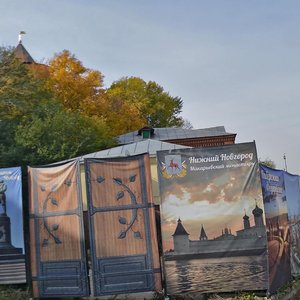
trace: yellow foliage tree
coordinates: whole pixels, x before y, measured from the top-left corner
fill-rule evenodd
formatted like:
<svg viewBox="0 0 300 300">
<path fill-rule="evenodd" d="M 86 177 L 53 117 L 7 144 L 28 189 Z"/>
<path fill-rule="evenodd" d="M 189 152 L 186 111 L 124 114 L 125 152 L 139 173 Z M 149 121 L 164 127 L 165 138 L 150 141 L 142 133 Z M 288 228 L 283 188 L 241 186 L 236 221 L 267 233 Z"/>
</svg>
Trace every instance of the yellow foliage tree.
<svg viewBox="0 0 300 300">
<path fill-rule="evenodd" d="M 182 118 L 178 116 L 181 111 L 182 105 L 182 100 L 178 97 L 172 97 L 159 85 L 155 82 L 152 81 L 146 82 L 142 79 L 138 77 L 126 77 L 114 82 L 106 92 L 107 101 L 106 101 L 109 113 L 106 117 L 106 119 L 112 129 L 113 128 L 116 135 L 139 129 L 145 126 L 160 127 L 181 127 L 184 122 Z"/>
<path fill-rule="evenodd" d="M 144 117 L 142 113 L 143 106 L 147 100 L 145 96 L 144 83 L 142 79 L 138 78 L 134 78 L 130 81 L 122 82 L 124 84 L 119 84 L 119 81 L 112 84 L 110 88 L 106 90 L 106 111 L 105 118 L 110 128 L 112 128 L 114 135 L 117 135 L 139 129 L 147 125 L 147 121 Z"/>
<path fill-rule="evenodd" d="M 111 102 L 112 98 L 109 98 L 109 102 L 108 104 L 109 108 L 107 111 L 105 118 L 107 124 L 111 130 L 113 136 L 115 136 L 135 130 L 143 127 L 147 124 L 143 118 L 141 118 L 139 109 L 135 106 L 121 99 L 115 99 Z"/>
<path fill-rule="evenodd" d="M 50 76 L 48 82 L 48 86 L 58 100 L 62 102 L 63 106 L 68 110 L 75 111 L 88 116 L 101 116 L 101 107 L 103 91 L 103 76 L 101 72 L 89 69 L 83 66 L 83 64 L 72 54 L 69 51 L 65 50 L 60 53 L 55 55 L 53 59 L 50 60 L 49 65 L 49 70 Z"/>
<path fill-rule="evenodd" d="M 182 100 L 178 97 L 172 97 L 160 86 L 156 83 L 151 81 L 147 82 L 140 78 L 136 77 L 126 77 L 114 82 L 106 91 L 103 87 L 103 76 L 100 72 L 86 68 L 75 56 L 65 49 L 60 53 L 55 55 L 49 62 L 49 73 L 48 86 L 54 97 L 62 103 L 65 109 L 79 113 L 85 116 L 96 118 L 105 122 L 109 129 L 109 134 L 113 136 L 139 129 L 145 126 L 160 127 L 174 127 L 182 126 L 184 120 L 179 116 L 182 106 Z"/>
</svg>

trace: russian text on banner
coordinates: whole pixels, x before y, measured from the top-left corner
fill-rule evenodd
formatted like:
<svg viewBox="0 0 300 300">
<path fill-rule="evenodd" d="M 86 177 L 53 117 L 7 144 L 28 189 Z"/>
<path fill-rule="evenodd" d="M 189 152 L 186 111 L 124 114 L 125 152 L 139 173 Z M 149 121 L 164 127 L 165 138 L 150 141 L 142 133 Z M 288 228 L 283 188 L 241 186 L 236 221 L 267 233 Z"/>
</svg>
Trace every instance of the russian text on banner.
<svg viewBox="0 0 300 300">
<path fill-rule="evenodd" d="M 266 219 L 268 241 L 269 281 L 270 288 L 269 289 L 270 293 L 273 294 L 282 286 L 291 280 L 290 257 L 289 232 L 288 215 L 287 205 L 284 187 L 283 171 L 270 168 L 260 164 L 260 171 L 264 204 Z"/>
<path fill-rule="evenodd" d="M 260 182 L 255 143 L 244 143 L 226 146 L 196 149 L 188 149 L 158 152 L 158 167 L 160 190 L 162 201 L 162 233 L 167 290 L 169 294 L 229 292 L 239 290 L 266 290 L 268 286 L 267 257 L 267 244 Z"/>
</svg>

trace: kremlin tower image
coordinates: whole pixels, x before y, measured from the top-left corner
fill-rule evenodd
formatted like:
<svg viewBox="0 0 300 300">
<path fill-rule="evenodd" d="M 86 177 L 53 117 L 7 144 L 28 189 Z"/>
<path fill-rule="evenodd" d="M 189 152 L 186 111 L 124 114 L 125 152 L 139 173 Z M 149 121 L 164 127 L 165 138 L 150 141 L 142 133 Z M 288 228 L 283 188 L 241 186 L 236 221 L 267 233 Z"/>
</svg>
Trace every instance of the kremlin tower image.
<svg viewBox="0 0 300 300">
<path fill-rule="evenodd" d="M 209 239 L 206 233 L 203 225 L 201 225 L 199 240 L 189 240 L 189 234 L 184 227 L 181 219 L 179 218 L 177 222 L 177 226 L 173 235 L 172 234 L 174 245 L 174 251 L 166 252 L 164 258 L 168 260 L 185 258 L 189 257 L 192 258 L 210 258 L 234 256 L 244 256 L 259 255 L 263 253 L 267 250 L 267 238 L 266 231 L 263 219 L 263 210 L 256 205 L 252 211 L 255 225 L 251 226 L 249 216 L 245 214 L 243 217 L 243 229 L 236 231 L 235 235 L 232 233 L 230 228 L 225 227 L 222 231 L 221 235 L 213 239 Z"/>
</svg>

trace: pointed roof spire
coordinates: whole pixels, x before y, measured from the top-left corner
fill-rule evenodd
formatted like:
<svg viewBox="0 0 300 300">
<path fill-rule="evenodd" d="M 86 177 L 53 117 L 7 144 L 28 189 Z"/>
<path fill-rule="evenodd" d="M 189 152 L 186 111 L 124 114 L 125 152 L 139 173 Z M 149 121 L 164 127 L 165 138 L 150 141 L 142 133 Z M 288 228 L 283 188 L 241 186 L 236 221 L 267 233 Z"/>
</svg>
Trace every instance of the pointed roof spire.
<svg viewBox="0 0 300 300">
<path fill-rule="evenodd" d="M 29 53 L 25 48 L 22 43 L 22 35 L 26 33 L 23 31 L 21 31 L 19 35 L 19 42 L 17 46 L 14 50 L 14 52 L 15 56 L 23 63 L 28 64 L 36 63 L 35 62 Z"/>
<path fill-rule="evenodd" d="M 181 221 L 180 217 L 177 222 L 177 226 L 173 235 L 173 236 L 182 235 L 189 235 L 183 226 L 181 222 Z"/>
<path fill-rule="evenodd" d="M 204 229 L 203 224 L 201 224 L 200 236 L 200 240 L 207 240 L 208 238 Z"/>
</svg>

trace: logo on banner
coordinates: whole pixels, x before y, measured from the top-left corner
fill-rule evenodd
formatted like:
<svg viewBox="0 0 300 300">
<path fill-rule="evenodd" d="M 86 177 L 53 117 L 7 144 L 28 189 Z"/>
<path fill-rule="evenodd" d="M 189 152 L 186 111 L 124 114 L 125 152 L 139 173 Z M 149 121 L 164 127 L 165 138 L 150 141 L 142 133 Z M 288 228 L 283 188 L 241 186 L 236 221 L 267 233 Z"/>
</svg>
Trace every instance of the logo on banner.
<svg viewBox="0 0 300 300">
<path fill-rule="evenodd" d="M 176 177 L 182 177 L 186 176 L 186 172 L 187 167 L 186 162 L 181 160 L 181 155 L 169 155 L 165 156 L 165 162 L 161 162 L 161 168 L 162 174 L 164 178 L 168 179 Z"/>
</svg>

